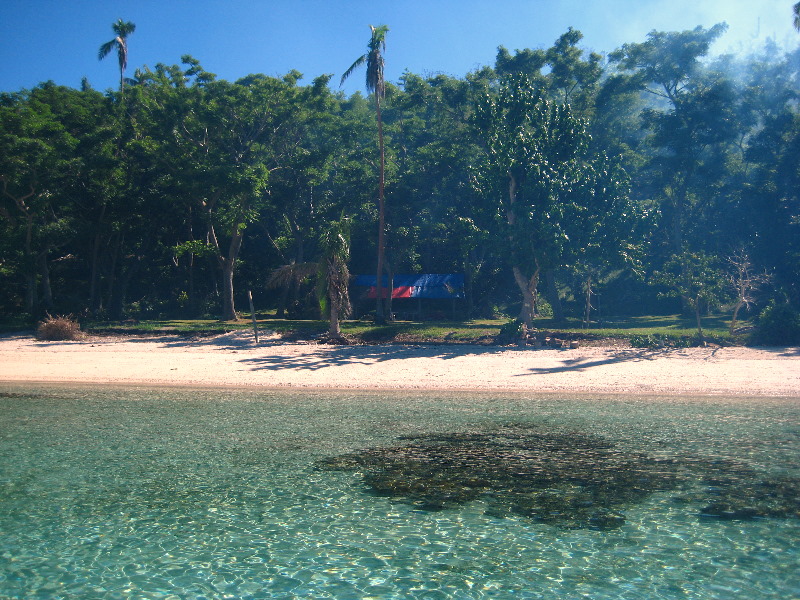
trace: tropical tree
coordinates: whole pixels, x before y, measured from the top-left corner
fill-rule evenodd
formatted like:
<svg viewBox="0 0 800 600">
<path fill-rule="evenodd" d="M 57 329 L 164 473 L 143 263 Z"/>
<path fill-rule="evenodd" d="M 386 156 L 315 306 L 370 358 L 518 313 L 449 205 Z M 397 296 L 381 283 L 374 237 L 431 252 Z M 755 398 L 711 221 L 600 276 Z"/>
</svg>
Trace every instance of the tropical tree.
<svg viewBox="0 0 800 600">
<path fill-rule="evenodd" d="M 800 32 L 800 2 L 797 2 L 793 7 L 793 24 L 796 29 Z"/>
<path fill-rule="evenodd" d="M 628 211 L 610 207 L 627 205 L 627 181 L 623 174 L 603 155 L 592 150 L 585 122 L 572 114 L 569 105 L 550 102 L 525 78 L 516 77 L 503 83 L 497 96 L 488 96 L 476 106 L 475 123 L 477 134 L 483 138 L 485 155 L 475 172 L 475 185 L 496 208 L 512 272 L 523 298 L 520 319 L 530 328 L 536 312 L 538 287 L 541 274 L 560 266 L 575 255 L 573 237 L 587 247 L 599 242 L 595 238 L 605 236 L 604 244 L 615 244 L 620 241 L 609 232 L 623 227 L 602 226 L 603 219 L 610 219 L 612 214 L 624 220 Z"/>
<path fill-rule="evenodd" d="M 323 314 L 327 314 L 329 321 L 329 336 L 333 339 L 341 338 L 340 320 L 349 316 L 351 308 L 348 289 L 350 276 L 347 264 L 350 254 L 350 220 L 344 217 L 337 221 L 331 222 L 321 235 L 320 243 L 322 254 L 317 271 L 317 294 Z"/>
<path fill-rule="evenodd" d="M 117 51 L 120 73 L 120 90 L 124 92 L 124 73 L 127 66 L 128 50 L 127 37 L 133 33 L 136 27 L 134 23 L 122 21 L 121 17 L 118 21 L 112 24 L 112 29 L 116 35 L 113 39 L 101 45 L 98 54 L 98 59 L 102 60 L 116 48 Z"/>
<path fill-rule="evenodd" d="M 756 301 L 757 293 L 765 287 L 772 279 L 769 273 L 760 273 L 756 271 L 745 249 L 739 248 L 736 253 L 728 258 L 728 280 L 735 295 L 732 316 L 729 328 L 730 333 L 734 334 L 738 321 L 739 311 L 743 308 L 749 309 Z"/>
<path fill-rule="evenodd" d="M 379 219 L 377 265 L 377 287 L 376 322 L 384 322 L 382 279 L 385 247 L 385 216 L 384 199 L 385 177 L 385 159 L 381 102 L 385 95 L 384 66 L 385 38 L 389 28 L 385 24 L 377 27 L 369 25 L 372 33 L 368 46 L 368 52 L 358 57 L 342 76 L 340 86 L 358 67 L 366 65 L 366 78 L 365 83 L 367 91 L 373 94 L 375 103 L 378 128 L 379 148 L 380 159 L 378 199 Z"/>
<path fill-rule="evenodd" d="M 656 102 L 656 108 L 647 108 L 641 114 L 645 127 L 652 133 L 646 141 L 652 149 L 651 158 L 642 170 L 635 187 L 650 189 L 662 199 L 665 216 L 671 223 L 671 253 L 680 254 L 685 246 L 686 229 L 697 223 L 697 213 L 702 205 L 708 203 L 711 190 L 725 171 L 724 166 L 726 146 L 737 134 L 736 121 L 731 112 L 735 96 L 731 83 L 722 73 L 714 73 L 705 68 L 702 61 L 714 41 L 728 28 L 723 22 L 708 29 L 701 27 L 681 32 L 650 32 L 644 43 L 626 44 L 609 55 L 609 61 L 618 64 L 620 72 L 628 74 L 625 87 L 647 91 Z"/>
<path fill-rule="evenodd" d="M 592 52 L 584 59 L 584 51 L 579 48 L 578 44 L 583 37 L 581 32 L 570 27 L 567 31 L 559 37 L 551 48 L 546 51 L 546 60 L 551 70 L 546 77 L 551 94 L 559 100 L 570 105 L 573 111 L 580 116 L 588 117 L 603 70 L 601 64 L 603 59 L 599 54 Z"/>
<path fill-rule="evenodd" d="M 747 155 L 753 165 L 752 185 L 743 199 L 742 220 L 746 220 L 749 240 L 752 244 L 754 264 L 768 268 L 774 275 L 776 285 L 788 294 L 790 300 L 796 307 L 800 302 L 800 216 L 800 164 L 797 159 L 800 154 L 800 111 L 788 107 L 780 113 L 765 120 L 763 128 L 752 139 L 747 150 Z"/>
<path fill-rule="evenodd" d="M 719 266 L 716 257 L 707 255 L 702 252 L 692 252 L 686 249 L 680 254 L 675 254 L 666 262 L 662 271 L 654 272 L 651 281 L 653 285 L 665 286 L 668 290 L 660 294 L 664 296 L 676 296 L 681 298 L 683 302 L 693 310 L 696 320 L 699 341 L 703 343 L 702 316 L 703 310 L 718 304 L 729 294 L 723 270 Z"/>
<path fill-rule="evenodd" d="M 329 337 L 334 341 L 342 339 L 340 325 L 341 319 L 349 317 L 351 310 L 349 291 L 350 272 L 347 263 L 350 257 L 350 218 L 342 217 L 337 220 L 329 222 L 323 229 L 318 240 L 320 256 L 316 262 L 292 263 L 276 268 L 271 274 L 267 283 L 268 288 L 279 288 L 308 281 L 315 280 L 316 299 L 321 313 L 329 319 Z"/>
<path fill-rule="evenodd" d="M 216 259 L 222 276 L 222 320 L 233 320 L 237 318 L 234 302 L 234 274 L 247 226 L 257 221 L 268 200 L 268 184 L 270 172 L 280 166 L 283 157 L 276 156 L 282 149 L 282 137 L 293 124 L 291 100 L 295 87 L 278 79 L 257 75 L 244 78 L 232 84 L 223 80 L 211 83 L 196 96 L 193 114 L 183 120 L 189 133 L 181 141 L 190 159 L 197 161 L 192 182 L 185 183 L 193 192 L 197 206 L 204 216 L 207 245 L 215 250 Z"/>
<path fill-rule="evenodd" d="M 358 183 L 364 181 L 364 164 L 354 160 L 348 160 L 347 155 L 354 152 L 349 130 L 339 108 L 340 99 L 336 98 L 327 86 L 330 76 L 324 75 L 314 80 L 311 86 L 299 87 L 293 114 L 296 123 L 290 136 L 284 136 L 287 145 L 297 140 L 303 141 L 296 149 L 287 153 L 289 158 L 270 178 L 270 218 L 260 220 L 257 226 L 269 239 L 271 250 L 284 265 L 304 263 L 314 248 L 321 229 L 343 211 L 355 215 L 358 211 L 349 207 L 368 202 L 360 199 Z M 295 309 L 300 309 L 300 280 L 286 280 L 278 298 L 277 315 L 280 319 L 287 316 L 287 308 L 291 308 L 293 319 L 301 315 Z M 371 115 L 368 108 L 360 120 L 361 129 L 370 141 L 374 126 L 370 125 Z M 351 165 L 355 165 L 361 177 L 352 177 L 352 184 L 343 184 L 344 172 L 349 171 Z M 313 305 L 307 304 L 306 308 L 315 310 Z"/>
<path fill-rule="evenodd" d="M 80 120 L 73 115 L 81 111 L 80 102 L 82 93 L 48 82 L 30 91 L 0 95 L 0 219 L 7 222 L 6 232 L 13 249 L 13 261 L 8 265 L 24 279 L 25 297 L 24 310 L 30 314 L 40 310 L 51 310 L 53 305 L 49 254 L 65 245 L 74 233 L 72 193 L 82 162 L 76 151 L 80 126 L 70 122 Z"/>
<path fill-rule="evenodd" d="M 469 121 L 477 93 L 470 82 L 439 74 L 425 79 L 406 72 L 401 79 L 403 91 L 393 92 L 385 114 L 395 153 L 389 152 L 389 166 L 394 168 L 391 190 L 394 196 L 402 198 L 404 202 L 391 206 L 392 242 L 387 249 L 387 255 L 397 272 L 447 273 L 461 271 L 465 273 L 465 290 L 468 313 L 474 308 L 475 292 L 484 297 L 491 287 L 486 281 L 473 285 L 490 257 L 488 235 L 495 211 L 487 210 L 483 199 L 469 184 L 472 166 L 480 161 L 480 149 Z"/>
</svg>

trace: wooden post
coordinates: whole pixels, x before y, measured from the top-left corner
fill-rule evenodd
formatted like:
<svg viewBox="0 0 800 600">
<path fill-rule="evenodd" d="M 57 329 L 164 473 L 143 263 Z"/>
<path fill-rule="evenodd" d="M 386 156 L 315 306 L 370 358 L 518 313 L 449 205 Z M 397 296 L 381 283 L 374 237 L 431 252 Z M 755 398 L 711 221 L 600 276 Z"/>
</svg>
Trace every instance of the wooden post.
<svg viewBox="0 0 800 600">
<path fill-rule="evenodd" d="M 249 305 L 252 319 L 255 342 L 257 346 L 259 343 L 257 323 L 252 296 L 252 292 L 249 289 L 248 292 Z"/>
</svg>

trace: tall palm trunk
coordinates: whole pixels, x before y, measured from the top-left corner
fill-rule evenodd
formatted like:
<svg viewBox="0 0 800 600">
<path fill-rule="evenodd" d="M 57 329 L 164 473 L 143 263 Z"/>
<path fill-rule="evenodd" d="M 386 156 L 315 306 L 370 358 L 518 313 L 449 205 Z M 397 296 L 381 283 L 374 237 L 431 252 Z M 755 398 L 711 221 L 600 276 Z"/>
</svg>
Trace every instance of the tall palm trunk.
<svg viewBox="0 0 800 600">
<path fill-rule="evenodd" d="M 384 257 L 385 214 L 384 207 L 385 161 L 382 117 L 380 102 L 385 93 L 383 49 L 385 51 L 385 36 L 388 30 L 387 26 L 383 25 L 376 27 L 370 26 L 371 36 L 368 46 L 368 53 L 361 56 L 349 67 L 342 76 L 340 86 L 360 65 L 366 65 L 366 87 L 368 92 L 374 92 L 375 98 L 379 138 L 380 167 L 379 182 L 379 218 L 377 276 L 376 285 L 376 321 L 380 323 L 385 322 L 382 276 Z"/>
<path fill-rule="evenodd" d="M 337 304 L 333 301 L 330 306 L 329 327 L 328 333 L 330 337 L 335 338 L 341 337 L 341 330 L 339 318 L 339 313 Z"/>
<path fill-rule="evenodd" d="M 376 322 L 381 323 L 385 322 L 383 290 L 382 279 L 385 248 L 385 215 L 384 200 L 385 178 L 385 158 L 383 132 L 382 116 L 380 102 L 380 95 L 376 93 L 375 95 L 379 140 L 380 167 L 379 170 L 379 220 L 378 243 L 376 292 L 377 299 L 376 302 Z M 391 288 L 388 295 L 391 296 Z"/>
</svg>

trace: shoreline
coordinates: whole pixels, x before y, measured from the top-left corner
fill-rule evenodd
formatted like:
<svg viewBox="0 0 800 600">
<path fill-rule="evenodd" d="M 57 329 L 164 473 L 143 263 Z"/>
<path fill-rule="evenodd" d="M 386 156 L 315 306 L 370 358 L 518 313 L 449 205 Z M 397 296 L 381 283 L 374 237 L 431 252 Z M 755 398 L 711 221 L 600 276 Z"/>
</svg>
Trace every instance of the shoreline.
<svg viewBox="0 0 800 600">
<path fill-rule="evenodd" d="M 621 392 L 574 390 L 544 391 L 514 388 L 496 389 L 414 388 L 406 391 L 403 395 L 421 399 L 434 398 L 439 400 L 469 396 L 472 401 L 479 399 L 489 401 L 501 398 L 505 399 L 558 400 L 564 399 L 577 400 L 629 403 L 633 402 L 682 404 L 707 403 L 718 405 L 752 404 L 757 402 L 759 406 L 785 406 L 800 403 L 800 395 L 755 395 L 710 393 L 626 392 Z M 397 388 L 386 388 L 306 387 L 292 386 L 278 387 L 245 385 L 141 382 L 28 381 L 14 381 L 0 379 L 0 397 L 5 388 L 29 386 L 25 393 L 37 390 L 81 390 L 97 388 L 127 390 L 182 390 L 204 392 L 238 391 L 289 396 L 295 394 L 307 397 L 311 394 L 324 394 L 327 400 L 345 395 L 350 398 L 361 396 L 370 397 L 400 393 Z"/>
<path fill-rule="evenodd" d="M 250 389 L 290 392 L 297 391 L 385 392 L 390 391 L 454 393 L 513 393 L 660 396 L 667 398 L 716 397 L 762 398 L 800 400 L 800 348 L 754 348 L 738 347 L 653 350 L 604 346 L 588 346 L 567 350 L 465 345 L 373 345 L 339 346 L 284 341 L 276 336 L 263 335 L 257 347 L 250 332 L 242 331 L 206 338 L 185 338 L 175 335 L 135 337 L 90 337 L 80 341 L 60 342 L 37 341 L 31 334 L 0 335 L 0 382 L 6 384 L 54 385 L 63 384 Z"/>
</svg>

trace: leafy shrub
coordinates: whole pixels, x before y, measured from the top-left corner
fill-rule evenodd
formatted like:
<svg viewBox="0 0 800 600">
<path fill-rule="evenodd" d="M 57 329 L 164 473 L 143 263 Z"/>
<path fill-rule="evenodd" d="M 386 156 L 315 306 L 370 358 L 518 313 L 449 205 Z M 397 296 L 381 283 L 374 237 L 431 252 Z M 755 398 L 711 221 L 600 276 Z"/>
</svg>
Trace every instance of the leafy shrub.
<svg viewBox="0 0 800 600">
<path fill-rule="evenodd" d="M 800 344 L 800 313 L 787 303 L 777 304 L 773 301 L 764 308 L 759 316 L 756 329 L 752 339 L 754 343 L 762 345 L 787 346 Z"/>
<path fill-rule="evenodd" d="M 554 314 L 551 304 L 544 298 L 540 296 L 537 302 L 537 309 L 539 317 L 548 318 L 552 318 Z"/>
<path fill-rule="evenodd" d="M 524 322 L 520 319 L 514 319 L 516 320 L 511 320 L 501 326 L 497 339 L 498 343 L 511 343 L 521 339 L 524 329 Z"/>
<path fill-rule="evenodd" d="M 699 339 L 687 336 L 679 336 L 664 334 L 637 334 L 630 337 L 630 345 L 635 348 L 646 348 L 650 349 L 661 348 L 688 348 L 697 345 Z"/>
<path fill-rule="evenodd" d="M 80 331 L 80 324 L 71 315 L 67 316 L 54 316 L 47 315 L 47 318 L 40 322 L 37 327 L 36 334 L 37 339 L 48 341 L 77 340 L 82 338 L 84 334 Z"/>
</svg>

